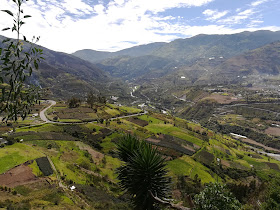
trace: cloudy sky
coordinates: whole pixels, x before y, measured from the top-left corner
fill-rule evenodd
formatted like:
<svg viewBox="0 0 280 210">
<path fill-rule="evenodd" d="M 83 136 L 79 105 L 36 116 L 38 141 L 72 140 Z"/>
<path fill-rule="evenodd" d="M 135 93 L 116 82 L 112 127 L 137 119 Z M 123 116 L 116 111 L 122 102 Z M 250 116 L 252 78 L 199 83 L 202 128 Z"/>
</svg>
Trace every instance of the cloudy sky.
<svg viewBox="0 0 280 210">
<path fill-rule="evenodd" d="M 178 38 L 185 38 L 200 34 L 222 34 L 237 33 L 243 31 L 253 31 L 262 29 L 275 31 L 280 29 L 280 0 L 29 0 L 23 7 L 25 13 L 33 17 L 26 20 L 27 24 L 22 29 L 22 33 L 30 38 L 34 35 L 42 37 L 39 44 L 53 50 L 71 53 L 81 49 L 89 49 L 109 51 L 115 51 L 137 45 L 155 42 L 168 42 Z M 5 13 L 0 12 L 0 29 L 10 26 L 12 23 L 11 17 Z M 14 11 L 16 9 L 12 0 L 0 0 L 0 10 L 7 9 Z M 14 36 L 8 31 L 1 31 L 0 34 L 9 37 Z"/>
</svg>

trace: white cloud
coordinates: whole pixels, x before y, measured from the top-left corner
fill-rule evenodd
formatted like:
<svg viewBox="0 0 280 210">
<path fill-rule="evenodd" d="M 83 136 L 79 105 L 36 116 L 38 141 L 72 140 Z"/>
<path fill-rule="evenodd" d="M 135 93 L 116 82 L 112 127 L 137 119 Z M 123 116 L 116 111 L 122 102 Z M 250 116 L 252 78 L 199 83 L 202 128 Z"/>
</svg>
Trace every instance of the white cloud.
<svg viewBox="0 0 280 210">
<path fill-rule="evenodd" d="M 203 12 L 203 13 L 206 17 L 207 15 L 207 19 L 205 20 L 214 21 L 223 17 L 229 13 L 229 11 L 225 10 L 227 11 L 224 11 L 220 12 L 216 10 L 212 10 L 208 9 Z"/>
<path fill-rule="evenodd" d="M 245 10 L 241 12 L 238 13 L 239 16 L 247 16 L 247 17 L 255 13 L 254 12 L 252 9 L 248 9 L 246 10 Z"/>
<path fill-rule="evenodd" d="M 258 0 L 253 2 L 252 1 L 251 6 L 255 7 L 268 1 L 269 0 Z"/>
<path fill-rule="evenodd" d="M 249 27 L 256 27 L 263 23 L 265 21 L 257 20 L 253 20 L 248 24 L 246 25 Z"/>
<path fill-rule="evenodd" d="M 245 10 L 227 18 L 216 21 L 219 23 L 226 24 L 232 24 L 230 25 L 236 24 L 240 24 L 245 20 L 246 20 L 255 13 L 255 11 L 251 9 L 246 9 L 248 10 Z"/>
<path fill-rule="evenodd" d="M 231 28 L 231 24 L 237 24 L 250 18 L 254 13 L 253 9 L 241 10 L 237 12 L 235 16 L 225 17 L 230 11 L 223 11 L 206 9 L 203 13 L 209 21 L 216 21 L 215 24 L 204 26 L 191 26 L 191 21 L 172 13 L 165 16 L 163 12 L 173 8 L 184 8 L 204 6 L 215 0 L 111 0 L 107 5 L 102 1 L 96 4 L 88 4 L 81 0 L 37 0 L 37 4 L 30 0 L 23 10 L 28 14 L 32 14 L 33 17 L 27 20 L 27 24 L 23 28 L 23 33 L 29 37 L 36 35 L 41 35 L 40 44 L 48 48 L 59 51 L 72 52 L 81 49 L 109 50 L 114 51 L 134 46 L 134 43 L 141 44 L 146 44 L 152 42 L 166 42 L 181 37 L 188 37 L 202 33 L 223 34 L 236 33 L 245 30 L 269 29 L 274 30 L 280 30 L 276 27 L 257 28 L 258 22 L 251 20 L 251 25 L 237 30 Z M 12 23 L 7 15 L 0 13 L 0 29 Z M 0 9 L 12 9 L 12 0 L 0 0 L 1 4 Z M 12 35 L 8 32 L 0 32 L 7 37 Z"/>
<path fill-rule="evenodd" d="M 80 0 L 63 0 L 65 1 L 61 4 L 63 8 L 64 8 L 71 13 L 76 14 L 89 14 L 93 11 L 92 7 L 91 7 L 87 4 L 83 2 Z"/>
</svg>

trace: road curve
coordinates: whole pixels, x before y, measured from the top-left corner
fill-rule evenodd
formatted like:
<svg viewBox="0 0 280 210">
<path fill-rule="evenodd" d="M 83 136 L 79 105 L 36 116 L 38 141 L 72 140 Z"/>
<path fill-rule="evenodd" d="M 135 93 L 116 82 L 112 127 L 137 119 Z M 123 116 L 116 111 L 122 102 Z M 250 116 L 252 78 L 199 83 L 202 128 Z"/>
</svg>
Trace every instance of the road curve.
<svg viewBox="0 0 280 210">
<path fill-rule="evenodd" d="M 48 110 L 48 109 L 56 104 L 56 102 L 52 100 L 48 100 L 46 101 L 52 103 L 47 107 L 41 111 L 40 112 L 40 117 L 42 121 L 47 122 L 47 123 L 51 122 L 53 121 L 51 121 L 47 118 L 45 114 L 46 110 Z"/>
</svg>

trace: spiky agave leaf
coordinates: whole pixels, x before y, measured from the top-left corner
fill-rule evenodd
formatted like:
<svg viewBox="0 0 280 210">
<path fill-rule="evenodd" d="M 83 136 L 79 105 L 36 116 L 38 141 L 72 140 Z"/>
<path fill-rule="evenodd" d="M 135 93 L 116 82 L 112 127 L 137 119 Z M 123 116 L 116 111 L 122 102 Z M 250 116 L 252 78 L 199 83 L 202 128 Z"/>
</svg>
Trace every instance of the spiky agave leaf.
<svg viewBox="0 0 280 210">
<path fill-rule="evenodd" d="M 138 138 L 129 134 L 124 136 L 120 139 L 120 140 L 117 145 L 118 155 L 121 160 L 125 162 L 126 162 L 129 160 L 129 156 L 131 156 L 134 151 L 139 149 L 140 148 L 142 143 L 137 139 Z"/>
<path fill-rule="evenodd" d="M 160 198 L 164 198 L 167 194 L 169 187 L 170 182 L 168 177 L 166 176 L 167 172 L 165 160 L 157 151 L 157 149 L 152 147 L 152 145 L 147 143 L 143 141 L 141 142 L 136 139 L 138 143 L 134 142 L 135 139 L 130 139 L 132 142 L 125 145 L 139 145 L 133 151 L 129 150 L 129 154 L 127 158 L 126 164 L 120 167 L 118 171 L 118 176 L 122 189 L 126 190 L 133 196 L 135 205 L 139 209 L 154 209 L 154 200 L 151 195 L 151 193 L 156 196 Z"/>
</svg>

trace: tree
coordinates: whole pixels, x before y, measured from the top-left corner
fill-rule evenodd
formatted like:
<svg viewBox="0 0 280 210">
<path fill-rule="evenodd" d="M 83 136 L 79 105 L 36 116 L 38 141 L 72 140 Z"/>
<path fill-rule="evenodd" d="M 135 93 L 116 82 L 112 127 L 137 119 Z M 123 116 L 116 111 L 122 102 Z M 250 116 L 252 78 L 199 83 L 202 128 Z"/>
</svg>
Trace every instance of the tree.
<svg viewBox="0 0 280 210">
<path fill-rule="evenodd" d="M 209 183 L 205 188 L 200 194 L 195 195 L 194 200 L 196 207 L 197 210 L 225 210 L 223 209 L 230 210 L 238 210 L 242 207 L 241 206 L 240 202 L 225 188 L 225 185 L 218 183 Z"/>
<path fill-rule="evenodd" d="M 29 15 L 24 15 L 22 8 L 22 4 L 28 0 L 13 0 L 17 8 L 16 14 L 8 10 L 1 10 L 13 18 L 13 24 L 12 28 L 8 27 L 3 29 L 3 31 L 10 30 L 17 33 L 17 40 L 9 39 L 9 38 L 2 41 L 3 46 L 0 50 L 0 84 L 1 88 L 0 109 L 0 113 L 4 116 L 2 121 L 6 122 L 9 120 L 17 121 L 19 115 L 24 119 L 30 111 L 30 107 L 36 103 L 39 96 L 37 87 L 25 84 L 26 79 L 31 76 L 34 67 L 38 70 L 38 63 L 43 59 L 42 54 L 42 49 L 35 47 L 35 43 L 40 39 L 33 37 L 32 42 L 28 41 L 24 35 L 22 35 L 23 40 L 20 40 L 21 36 L 20 29 L 25 23 L 25 19 L 32 17 Z"/>
<path fill-rule="evenodd" d="M 98 102 L 102 104 L 106 104 L 106 100 L 105 96 L 103 96 L 99 95 L 98 98 Z"/>
<path fill-rule="evenodd" d="M 73 97 L 72 98 L 68 100 L 68 107 L 71 108 L 76 108 L 80 106 L 80 101 L 81 103 L 80 99 Z"/>
<path fill-rule="evenodd" d="M 144 141 L 141 141 L 130 135 L 128 135 L 123 137 L 117 145 L 118 153 L 119 158 L 125 163 L 118 169 L 118 178 L 120 181 L 120 185 L 123 190 L 126 190 L 132 195 L 134 203 L 137 209 L 143 209 L 148 210 L 155 209 L 156 207 L 155 197 L 161 199 L 163 199 L 167 194 L 169 189 L 170 179 L 166 176 L 167 172 L 165 160 L 157 151 L 157 149 L 152 147 L 152 145 Z"/>
<path fill-rule="evenodd" d="M 87 95 L 87 100 L 86 101 L 89 106 L 90 104 L 90 108 L 93 108 L 94 103 L 97 102 L 97 97 L 92 93 L 94 92 L 89 92 Z"/>
</svg>

